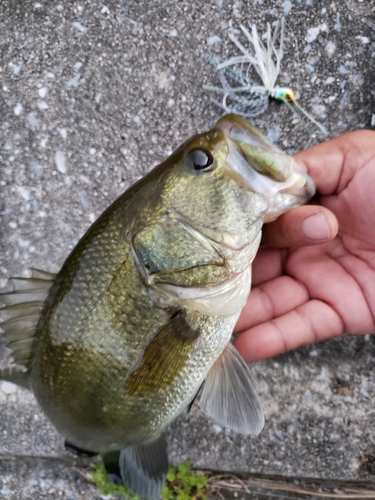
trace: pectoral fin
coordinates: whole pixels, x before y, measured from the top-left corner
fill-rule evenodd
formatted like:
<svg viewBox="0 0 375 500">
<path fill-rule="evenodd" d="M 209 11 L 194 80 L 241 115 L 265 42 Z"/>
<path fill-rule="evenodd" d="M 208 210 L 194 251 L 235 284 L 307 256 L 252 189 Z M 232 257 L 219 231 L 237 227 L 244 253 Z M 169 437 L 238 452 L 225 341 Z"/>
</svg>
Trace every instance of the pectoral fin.
<svg viewBox="0 0 375 500">
<path fill-rule="evenodd" d="M 163 487 L 164 487 L 169 466 L 168 463 L 167 444 L 165 435 L 161 435 L 158 439 L 150 443 L 126 448 L 120 451 L 119 465 L 122 481 L 127 488 L 142 500 L 159 500 Z"/>
<path fill-rule="evenodd" d="M 188 360 L 194 347 L 194 343 L 201 333 L 198 330 L 194 330 L 187 322 L 182 311 L 180 311 L 172 317 L 168 323 L 162 327 L 155 337 L 146 348 L 139 364 L 130 375 L 127 381 L 126 386 L 129 395 L 141 397 L 167 390 L 181 371 Z"/>
<path fill-rule="evenodd" d="M 256 385 L 248 366 L 241 356 L 232 344 L 230 343 L 211 369 L 206 379 L 199 404 L 204 412 L 218 423 L 242 434 L 259 434 L 264 425 L 264 417 L 260 401 L 256 391 Z"/>
</svg>

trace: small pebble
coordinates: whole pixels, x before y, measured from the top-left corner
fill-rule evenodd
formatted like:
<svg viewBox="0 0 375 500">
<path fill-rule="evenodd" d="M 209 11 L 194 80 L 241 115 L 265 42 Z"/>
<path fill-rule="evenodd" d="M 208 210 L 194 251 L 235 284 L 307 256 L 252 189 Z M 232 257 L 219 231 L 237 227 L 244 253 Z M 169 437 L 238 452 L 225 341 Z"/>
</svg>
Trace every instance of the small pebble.
<svg viewBox="0 0 375 500">
<path fill-rule="evenodd" d="M 23 64 L 24 63 L 21 63 L 17 65 L 13 63 L 11 67 L 14 75 L 18 75 L 22 68 Z"/>
<path fill-rule="evenodd" d="M 58 171 L 64 174 L 66 173 L 66 162 L 65 153 L 61 151 L 57 151 L 55 155 L 55 161 Z"/>
<path fill-rule="evenodd" d="M 88 208 L 90 206 L 90 202 L 87 197 L 85 193 L 82 190 L 80 193 L 80 199 L 81 203 L 84 208 Z"/>
<path fill-rule="evenodd" d="M 325 49 L 329 55 L 333 55 L 336 49 L 336 44 L 331 41 L 329 41 L 326 46 Z"/>
<path fill-rule="evenodd" d="M 14 109 L 14 114 L 17 116 L 21 115 L 23 108 L 21 104 L 19 103 L 17 103 Z"/>
<path fill-rule="evenodd" d="M 355 37 L 358 41 L 359 39 L 362 43 L 363 44 L 368 44 L 370 41 L 371 40 L 367 37 L 361 36 L 357 36 Z"/>
<path fill-rule="evenodd" d="M 210 37 L 207 39 L 207 44 L 210 46 L 217 44 L 222 42 L 222 40 L 219 36 L 215 35 Z"/>
<path fill-rule="evenodd" d="M 64 127 L 60 129 L 59 132 L 61 136 L 62 136 L 64 140 L 67 138 L 67 129 Z"/>
<path fill-rule="evenodd" d="M 80 180 L 89 185 L 91 184 L 91 182 L 89 178 L 82 174 L 81 173 L 79 177 L 80 179 Z"/>
<path fill-rule="evenodd" d="M 312 395 L 310 390 L 306 390 L 303 397 L 304 402 L 308 405 L 311 405 L 313 401 L 312 399 Z"/>
<path fill-rule="evenodd" d="M 47 102 L 45 101 L 39 101 L 37 104 L 39 109 L 41 110 L 45 110 L 49 107 Z"/>
<path fill-rule="evenodd" d="M 3 393 L 7 394 L 11 394 L 15 392 L 16 390 L 16 385 L 12 383 L 6 381 L 2 381 L 0 385 L 0 389 Z"/>
<path fill-rule="evenodd" d="M 267 137 L 272 143 L 276 143 L 279 139 L 281 134 L 281 126 L 279 125 L 275 125 L 272 127 L 267 129 Z"/>
<path fill-rule="evenodd" d="M 284 15 L 288 15 L 290 12 L 292 8 L 292 2 L 289 0 L 285 0 L 283 3 Z"/>
<path fill-rule="evenodd" d="M 317 104 L 312 106 L 312 111 L 316 117 L 317 116 L 323 118 L 325 118 L 326 114 L 326 107 L 325 105 Z"/>
<path fill-rule="evenodd" d="M 29 125 L 33 128 L 37 128 L 38 126 L 38 120 L 35 114 L 34 113 L 30 113 L 27 118 L 27 121 Z"/>
<path fill-rule="evenodd" d="M 73 27 L 74 27 L 79 31 L 83 33 L 87 31 L 87 28 L 80 23 L 78 22 L 74 22 L 72 23 Z"/>
<path fill-rule="evenodd" d="M 334 27 L 335 30 L 339 32 L 341 31 L 340 15 L 338 12 L 336 15 L 336 21 Z"/>
<path fill-rule="evenodd" d="M 35 160 L 31 160 L 30 162 L 30 166 L 34 171 L 34 172 L 38 174 L 41 170 L 42 168 L 40 164 Z"/>
<path fill-rule="evenodd" d="M 365 397 L 368 398 L 369 398 L 369 394 L 368 387 L 366 385 L 362 385 L 360 389 L 361 394 Z"/>
<path fill-rule="evenodd" d="M 353 397 L 345 396 L 341 398 L 344 402 L 351 404 L 357 404 L 357 398 Z"/>
<path fill-rule="evenodd" d="M 308 43 L 310 43 L 314 41 L 317 37 L 318 36 L 320 31 L 320 27 L 316 27 L 308 29 L 306 39 Z"/>
<path fill-rule="evenodd" d="M 276 438 L 282 442 L 285 441 L 286 438 L 284 433 L 280 430 L 276 430 L 275 433 Z"/>
<path fill-rule="evenodd" d="M 333 83 L 335 80 L 335 78 L 331 76 L 327 78 L 324 83 L 328 85 L 329 84 Z"/>
<path fill-rule="evenodd" d="M 71 78 L 70 80 L 66 81 L 66 85 L 69 87 L 73 87 L 74 88 L 78 87 L 79 84 L 81 79 L 81 75 L 78 72 L 78 74 Z"/>
<path fill-rule="evenodd" d="M 43 99 L 47 95 L 48 89 L 45 87 L 43 87 L 38 90 L 38 92 L 39 96 Z"/>
<path fill-rule="evenodd" d="M 344 65 L 340 65 L 339 69 L 339 73 L 342 74 L 350 74 L 350 70 L 347 69 Z"/>
<path fill-rule="evenodd" d="M 19 193 L 21 196 L 25 201 L 29 201 L 30 199 L 30 191 L 22 186 L 17 186 L 16 188 Z"/>
<path fill-rule="evenodd" d="M 7 497 L 11 494 L 11 490 L 7 487 L 5 485 L 0 491 L 0 495 L 3 495 L 3 497 Z"/>
</svg>

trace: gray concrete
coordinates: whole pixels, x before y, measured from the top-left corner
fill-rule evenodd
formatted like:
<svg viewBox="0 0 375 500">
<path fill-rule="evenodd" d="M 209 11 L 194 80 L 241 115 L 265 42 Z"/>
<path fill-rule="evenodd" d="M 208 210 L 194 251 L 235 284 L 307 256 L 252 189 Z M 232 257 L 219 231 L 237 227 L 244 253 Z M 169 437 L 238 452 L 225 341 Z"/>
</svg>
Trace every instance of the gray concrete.
<svg viewBox="0 0 375 500">
<path fill-rule="evenodd" d="M 0 498 L 9 500 L 32 500 L 41 499 L 54 500 L 58 499 L 69 500 L 99 500 L 105 497 L 97 491 L 96 486 L 90 481 L 85 468 L 82 464 L 75 465 L 71 460 L 66 461 L 48 458 L 44 459 L 21 456 L 14 459 L 4 459 L 4 457 L 0 457 L 1 461 L 0 471 L 1 475 L 0 492 Z"/>
<path fill-rule="evenodd" d="M 219 84 L 213 67 L 206 62 L 206 54 L 235 55 L 237 51 L 226 35 L 230 21 L 235 27 L 250 20 L 263 29 L 266 22 L 287 15 L 286 48 L 279 85 L 290 85 L 299 93 L 299 103 L 326 127 L 330 137 L 374 124 L 375 3 L 357 0 L 330 2 L 312 0 L 179 2 L 137 1 L 51 1 L 1 0 L 0 5 L 0 93 L 0 172 L 2 224 L 0 286 L 7 286 L 7 276 L 24 275 L 30 266 L 56 272 L 84 231 L 115 198 L 189 136 L 208 127 L 221 112 L 210 100 L 212 94 L 202 89 L 203 84 Z M 285 475 L 363 479 L 375 478 L 375 390 L 373 365 L 375 338 L 354 337 L 330 341 L 253 365 L 266 411 L 266 427 L 258 438 L 236 436 L 211 423 L 195 407 L 188 420 L 173 424 L 170 436 L 172 462 L 190 459 L 195 467 Z M 37 407 L 32 394 L 0 382 L 0 495 L 7 499 L 58 498 L 42 487 L 45 476 L 61 498 L 99 498 L 87 482 L 82 485 L 72 471 L 59 462 L 30 460 L 25 470 L 22 459 L 4 461 L 4 456 L 37 456 L 72 459 L 63 449 L 62 441 Z M 310 139 L 312 126 L 305 130 L 286 106 L 272 101 L 267 111 L 254 122 L 289 153 L 303 148 Z"/>
</svg>

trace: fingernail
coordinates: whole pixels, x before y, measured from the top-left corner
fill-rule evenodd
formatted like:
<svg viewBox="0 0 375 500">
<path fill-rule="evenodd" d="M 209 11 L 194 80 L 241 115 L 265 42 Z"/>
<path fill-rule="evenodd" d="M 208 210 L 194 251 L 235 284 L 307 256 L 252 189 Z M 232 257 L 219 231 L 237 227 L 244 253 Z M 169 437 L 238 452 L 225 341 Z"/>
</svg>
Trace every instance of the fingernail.
<svg viewBox="0 0 375 500">
<path fill-rule="evenodd" d="M 302 229 L 305 236 L 311 239 L 318 240 L 324 240 L 330 238 L 330 229 L 325 217 L 321 214 L 316 214 L 309 217 L 303 221 L 302 225 Z"/>
</svg>

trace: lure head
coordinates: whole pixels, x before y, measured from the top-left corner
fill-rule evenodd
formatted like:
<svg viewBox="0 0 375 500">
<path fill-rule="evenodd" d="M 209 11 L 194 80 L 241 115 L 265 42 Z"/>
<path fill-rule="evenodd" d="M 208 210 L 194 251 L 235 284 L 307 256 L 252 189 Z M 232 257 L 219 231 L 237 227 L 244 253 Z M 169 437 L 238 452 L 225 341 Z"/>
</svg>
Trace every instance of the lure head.
<svg viewBox="0 0 375 500">
<path fill-rule="evenodd" d="M 295 102 L 295 95 L 293 90 L 289 88 L 274 88 L 271 92 L 270 94 L 272 98 L 286 102 Z"/>
</svg>

